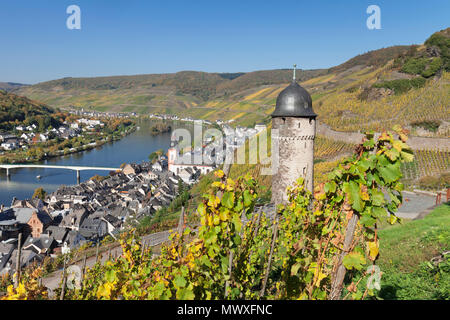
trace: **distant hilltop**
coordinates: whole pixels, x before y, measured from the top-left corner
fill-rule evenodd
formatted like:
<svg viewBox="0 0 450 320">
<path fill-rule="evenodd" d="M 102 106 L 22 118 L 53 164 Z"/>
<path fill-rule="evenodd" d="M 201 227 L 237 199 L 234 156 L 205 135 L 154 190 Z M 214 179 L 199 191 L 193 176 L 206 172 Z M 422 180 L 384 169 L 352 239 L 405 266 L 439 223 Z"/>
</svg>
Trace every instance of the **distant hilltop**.
<svg viewBox="0 0 450 320">
<path fill-rule="evenodd" d="M 25 86 L 29 86 L 28 84 L 24 84 L 11 82 L 0 82 L 0 90 L 11 91 L 17 89 L 18 89 Z"/>
<path fill-rule="evenodd" d="M 396 123 L 411 129 L 411 135 L 434 137 L 448 137 L 450 133 L 450 117 L 448 109 L 450 98 L 450 28 L 432 34 L 422 45 L 402 45 L 383 48 L 358 55 L 339 65 L 328 69 L 298 70 L 296 79 L 311 95 L 319 121 L 338 131 L 352 132 L 389 129 Z M 213 73 L 188 71 L 166 74 L 152 74 L 83 78 L 64 78 L 17 88 L 14 92 L 43 102 L 54 107 L 67 107 L 106 112 L 134 112 L 138 114 L 167 114 L 213 121 L 220 120 L 226 121 L 231 120 L 237 125 L 253 127 L 258 122 L 268 122 L 278 95 L 292 80 L 292 71 L 288 69 L 232 73 Z M 303 61 L 291 61 L 300 65 Z"/>
</svg>

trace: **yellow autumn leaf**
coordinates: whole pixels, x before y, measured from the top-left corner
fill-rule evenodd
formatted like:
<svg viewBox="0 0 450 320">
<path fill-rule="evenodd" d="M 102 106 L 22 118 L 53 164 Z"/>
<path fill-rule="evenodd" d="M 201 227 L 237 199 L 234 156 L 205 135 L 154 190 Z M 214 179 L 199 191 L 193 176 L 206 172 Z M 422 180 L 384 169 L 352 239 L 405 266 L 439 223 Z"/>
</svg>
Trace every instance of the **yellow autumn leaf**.
<svg viewBox="0 0 450 320">
<path fill-rule="evenodd" d="M 98 299 L 103 298 L 109 299 L 111 295 L 111 291 L 114 289 L 114 285 L 112 283 L 108 282 L 106 282 L 98 288 L 97 293 L 97 297 Z"/>
<path fill-rule="evenodd" d="M 224 184 L 220 181 L 216 181 L 212 183 L 213 188 L 214 187 L 217 187 L 222 189 L 224 188 Z"/>
<path fill-rule="evenodd" d="M 371 242 L 367 242 L 367 245 L 369 249 L 369 256 L 371 260 L 375 260 L 379 252 L 379 250 L 377 242 L 373 241 Z"/>
<path fill-rule="evenodd" d="M 224 176 L 224 172 L 221 170 L 216 170 L 218 171 L 214 172 L 214 175 L 217 177 L 222 178 Z"/>
<path fill-rule="evenodd" d="M 215 208 L 217 207 L 220 202 L 220 200 L 217 196 L 213 196 L 208 202 L 208 206 Z"/>
<path fill-rule="evenodd" d="M 308 295 L 304 292 L 302 292 L 299 297 L 298 300 L 308 300 Z"/>
</svg>

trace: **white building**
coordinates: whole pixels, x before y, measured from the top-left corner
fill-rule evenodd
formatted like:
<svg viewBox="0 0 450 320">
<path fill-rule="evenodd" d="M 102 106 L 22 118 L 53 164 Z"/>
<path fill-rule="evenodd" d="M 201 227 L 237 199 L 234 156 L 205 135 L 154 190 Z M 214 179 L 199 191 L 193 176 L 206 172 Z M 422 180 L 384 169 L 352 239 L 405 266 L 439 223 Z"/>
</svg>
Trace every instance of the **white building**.
<svg viewBox="0 0 450 320">
<path fill-rule="evenodd" d="M 5 142 L 1 144 L 1 147 L 5 150 L 13 150 L 17 148 L 17 144 L 14 142 Z"/>
<path fill-rule="evenodd" d="M 192 184 L 191 178 L 192 174 L 199 170 L 201 174 L 206 174 L 214 170 L 215 166 L 211 165 L 203 164 L 185 163 L 181 163 L 180 159 L 177 159 L 177 150 L 172 146 L 168 151 L 168 170 L 181 177 L 184 182 L 188 184 Z"/>
</svg>

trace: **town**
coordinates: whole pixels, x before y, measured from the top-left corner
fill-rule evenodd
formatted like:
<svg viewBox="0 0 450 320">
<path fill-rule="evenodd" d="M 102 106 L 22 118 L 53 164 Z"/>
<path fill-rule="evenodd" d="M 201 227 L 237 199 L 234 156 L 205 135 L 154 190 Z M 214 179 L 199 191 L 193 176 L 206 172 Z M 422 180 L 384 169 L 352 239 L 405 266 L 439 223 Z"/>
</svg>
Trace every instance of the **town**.
<svg viewBox="0 0 450 320">
<path fill-rule="evenodd" d="M 0 163 L 30 163 L 58 156 L 74 153 L 91 149 L 108 142 L 117 140 L 130 133 L 135 129 L 135 125 L 130 115 L 124 115 L 108 117 L 96 117 L 90 116 L 83 117 L 70 113 L 60 113 L 61 117 L 65 121 L 53 119 L 53 126 L 49 124 L 38 124 L 31 121 L 20 123 L 8 130 L 0 130 Z"/>
<path fill-rule="evenodd" d="M 152 161 L 144 161 L 139 164 L 123 164 L 120 170 L 112 171 L 106 176 L 95 176 L 85 182 L 71 186 L 62 186 L 42 199 L 35 198 L 22 200 L 13 199 L 10 206 L 0 208 L 0 274 L 11 274 L 15 271 L 18 248 L 18 235 L 22 234 L 20 261 L 20 268 L 36 263 L 41 263 L 46 256 L 53 258 L 86 244 L 94 244 L 109 236 L 116 240 L 127 224 L 138 221 L 144 217 L 153 215 L 159 210 L 168 206 L 179 194 L 180 185 L 191 186 L 198 182 L 201 176 L 210 172 L 216 168 L 214 153 L 206 154 L 207 149 L 220 150 L 233 155 L 235 150 L 245 143 L 246 137 L 250 138 L 262 131 L 265 127 L 261 124 L 251 128 L 238 127 L 234 129 L 227 124 L 217 123 L 225 135 L 221 145 L 216 141 L 207 140 L 200 148 L 180 147 L 173 136 L 167 155 L 161 154 Z M 82 118 L 56 132 L 77 133 L 104 125 L 101 121 Z M 161 116 L 163 120 L 187 120 Z M 15 128 L 26 132 L 33 132 L 32 128 Z M 201 164 L 194 161 L 198 155 L 203 156 Z M 83 114 L 90 117 L 102 117 L 98 114 L 94 114 Z M 179 161 L 182 152 L 184 161 Z"/>
</svg>

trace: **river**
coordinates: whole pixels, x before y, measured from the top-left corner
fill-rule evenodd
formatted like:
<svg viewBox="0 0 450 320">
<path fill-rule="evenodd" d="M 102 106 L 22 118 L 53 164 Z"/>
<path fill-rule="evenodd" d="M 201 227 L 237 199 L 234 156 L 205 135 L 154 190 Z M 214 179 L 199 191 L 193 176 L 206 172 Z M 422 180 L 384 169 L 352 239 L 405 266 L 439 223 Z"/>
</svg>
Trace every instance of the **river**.
<svg viewBox="0 0 450 320">
<path fill-rule="evenodd" d="M 39 163 L 41 164 L 56 165 L 71 165 L 105 167 L 115 167 L 119 168 L 122 163 L 138 163 L 148 160 L 149 154 L 159 149 L 168 150 L 170 143 L 170 133 L 163 133 L 156 135 L 150 135 L 151 122 L 147 120 L 139 120 L 136 125 L 141 128 L 118 141 L 105 144 L 102 146 L 91 150 L 60 157 L 52 158 Z M 76 171 L 61 169 L 19 168 L 10 170 L 10 179 L 8 180 L 6 176 L 6 170 L 0 168 L 0 203 L 6 206 L 10 206 L 13 196 L 21 200 L 31 198 L 36 188 L 41 187 L 48 193 L 55 191 L 60 185 L 72 185 L 76 184 Z M 82 182 L 97 174 L 102 175 L 106 175 L 107 171 L 86 170 L 80 172 Z M 182 127 L 187 129 L 192 132 L 192 125 L 188 123 L 174 123 L 173 127 Z M 41 175 L 41 180 L 35 177 Z"/>
</svg>

